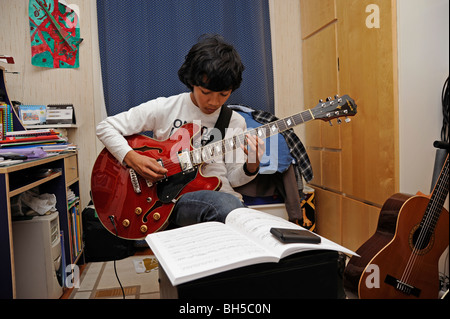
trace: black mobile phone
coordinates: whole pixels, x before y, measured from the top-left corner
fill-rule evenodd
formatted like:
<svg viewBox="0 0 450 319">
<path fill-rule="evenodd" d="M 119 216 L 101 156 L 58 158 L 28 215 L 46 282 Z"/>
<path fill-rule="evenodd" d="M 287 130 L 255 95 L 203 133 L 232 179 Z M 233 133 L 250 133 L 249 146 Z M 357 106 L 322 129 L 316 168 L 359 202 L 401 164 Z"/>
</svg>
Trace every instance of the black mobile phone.
<svg viewBox="0 0 450 319">
<path fill-rule="evenodd" d="M 308 230 L 298 229 L 273 228 L 271 227 L 270 231 L 278 240 L 284 243 L 311 243 L 318 244 L 321 242 L 321 238 L 317 235 Z"/>
</svg>

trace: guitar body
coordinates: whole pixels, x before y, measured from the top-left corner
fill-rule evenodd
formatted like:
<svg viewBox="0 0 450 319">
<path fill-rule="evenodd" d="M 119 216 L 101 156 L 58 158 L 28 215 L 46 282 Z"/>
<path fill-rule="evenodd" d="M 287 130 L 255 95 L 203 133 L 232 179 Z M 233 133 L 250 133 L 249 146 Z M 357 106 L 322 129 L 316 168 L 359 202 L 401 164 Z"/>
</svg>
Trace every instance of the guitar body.
<svg viewBox="0 0 450 319">
<path fill-rule="evenodd" d="M 201 190 L 219 190 L 221 186 L 220 178 L 213 176 L 209 177 L 202 175 L 201 170 L 202 166 L 183 171 L 179 162 L 177 154 L 182 150 L 192 150 L 192 139 L 199 131 L 199 126 L 190 123 L 182 126 L 167 141 L 160 141 L 141 135 L 135 135 L 126 137 L 129 145 L 137 152 L 160 161 L 168 171 L 166 178 L 150 186 L 142 177 L 135 175 L 141 192 L 137 192 L 130 175 L 130 169 L 118 162 L 106 148 L 101 151 L 94 165 L 91 178 L 91 189 L 94 205 L 100 220 L 104 227 L 113 234 L 126 239 L 142 239 L 148 234 L 164 229 L 167 225 L 177 199 L 185 193 Z M 110 216 L 114 219 L 114 225 Z"/>
<path fill-rule="evenodd" d="M 404 204 L 411 196 L 406 194 L 398 193 L 393 195 L 386 201 L 381 209 L 375 234 L 366 241 L 356 252 L 360 256 L 352 256 L 347 265 L 344 272 L 344 287 L 347 297 L 352 298 L 359 298 L 358 292 L 360 279 L 370 262 L 378 252 L 386 246 L 394 237 L 396 229 L 398 216 L 401 209 Z"/>
<path fill-rule="evenodd" d="M 362 272 L 358 284 L 358 297 L 362 299 L 433 299 L 438 298 L 439 287 L 438 266 L 439 259 L 448 245 L 449 227 L 449 218 L 447 209 L 442 208 L 433 233 L 428 236 L 419 237 L 420 229 L 420 224 L 430 201 L 429 197 L 418 195 L 405 200 L 399 211 L 396 224 L 395 233 L 390 242 L 373 255 L 373 252 L 389 238 L 390 234 L 383 234 L 383 230 L 377 230 L 378 235 L 374 236 L 357 251 L 367 263 Z M 366 248 L 371 246 L 375 241 L 375 244 L 367 254 Z M 361 263 L 359 269 L 363 269 Z"/>
</svg>

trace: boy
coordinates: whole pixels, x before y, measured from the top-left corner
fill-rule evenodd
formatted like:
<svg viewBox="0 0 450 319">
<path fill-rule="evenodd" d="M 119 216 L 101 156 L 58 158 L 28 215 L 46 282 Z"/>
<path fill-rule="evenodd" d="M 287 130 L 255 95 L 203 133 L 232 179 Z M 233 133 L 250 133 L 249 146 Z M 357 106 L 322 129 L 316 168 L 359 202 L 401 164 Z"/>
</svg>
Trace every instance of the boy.
<svg viewBox="0 0 450 319">
<path fill-rule="evenodd" d="M 190 92 L 168 97 L 162 97 L 146 102 L 127 111 L 107 118 L 97 126 L 97 136 L 116 159 L 134 169 L 140 175 L 152 183 L 162 179 L 167 172 L 156 160 L 138 153 L 129 146 L 124 137 L 146 131 L 152 131 L 154 139 L 166 141 L 175 130 L 185 123 L 201 123 L 202 135 L 214 128 L 221 108 L 234 90 L 240 87 L 244 67 L 236 50 L 219 36 L 204 36 L 192 47 L 178 72 L 179 80 L 189 88 Z M 179 227 L 212 220 L 223 222 L 230 211 L 243 206 L 240 194 L 234 191 L 233 187 L 241 186 L 251 181 L 258 174 L 260 159 L 264 152 L 264 142 L 256 136 L 247 135 L 247 147 L 241 146 L 231 158 L 207 164 L 202 171 L 205 176 L 218 176 L 223 183 L 219 191 L 202 190 L 184 194 L 177 201 L 172 214 L 172 222 Z M 233 111 L 224 139 L 246 131 L 245 119 Z"/>
</svg>

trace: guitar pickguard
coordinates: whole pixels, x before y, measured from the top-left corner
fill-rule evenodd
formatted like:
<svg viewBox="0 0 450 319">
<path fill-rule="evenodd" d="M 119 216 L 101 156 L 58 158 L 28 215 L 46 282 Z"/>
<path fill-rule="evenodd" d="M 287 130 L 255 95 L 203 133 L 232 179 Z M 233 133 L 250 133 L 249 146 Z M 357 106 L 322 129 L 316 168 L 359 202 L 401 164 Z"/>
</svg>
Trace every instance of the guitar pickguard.
<svg viewBox="0 0 450 319">
<path fill-rule="evenodd" d="M 151 209 L 144 214 L 143 218 L 143 222 L 147 223 L 149 215 L 153 214 L 154 211 L 166 204 L 172 203 L 176 203 L 176 199 L 180 196 L 181 191 L 191 182 L 196 178 L 198 172 L 197 168 L 188 171 L 179 173 L 171 176 L 157 183 L 157 196 L 159 200 L 153 205 Z"/>
<path fill-rule="evenodd" d="M 159 199 L 162 203 L 168 203 L 173 202 L 177 198 L 184 187 L 192 181 L 197 177 L 198 168 L 196 168 L 188 171 L 184 171 L 174 175 L 170 176 L 163 180 L 157 183 L 157 195 Z"/>
</svg>

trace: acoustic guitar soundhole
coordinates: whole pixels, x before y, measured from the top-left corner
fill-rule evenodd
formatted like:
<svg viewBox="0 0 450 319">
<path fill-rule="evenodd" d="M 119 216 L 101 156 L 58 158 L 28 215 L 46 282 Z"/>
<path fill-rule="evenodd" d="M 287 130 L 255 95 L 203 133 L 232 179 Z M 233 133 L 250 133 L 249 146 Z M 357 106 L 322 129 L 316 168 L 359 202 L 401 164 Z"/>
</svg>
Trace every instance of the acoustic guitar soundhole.
<svg viewBox="0 0 450 319">
<path fill-rule="evenodd" d="M 434 236 L 433 232 L 423 230 L 422 226 L 419 224 L 414 227 L 410 233 L 409 239 L 409 243 L 410 247 L 415 254 L 421 255 L 425 254 L 432 248 L 434 241 Z"/>
</svg>

